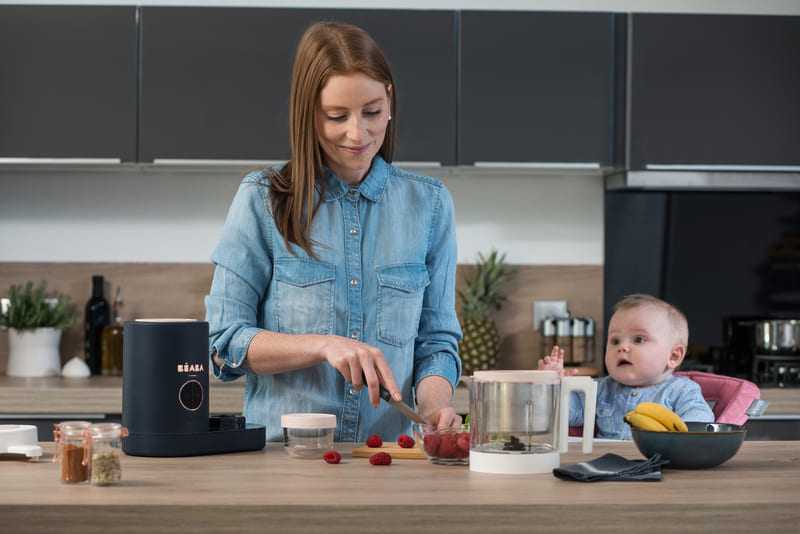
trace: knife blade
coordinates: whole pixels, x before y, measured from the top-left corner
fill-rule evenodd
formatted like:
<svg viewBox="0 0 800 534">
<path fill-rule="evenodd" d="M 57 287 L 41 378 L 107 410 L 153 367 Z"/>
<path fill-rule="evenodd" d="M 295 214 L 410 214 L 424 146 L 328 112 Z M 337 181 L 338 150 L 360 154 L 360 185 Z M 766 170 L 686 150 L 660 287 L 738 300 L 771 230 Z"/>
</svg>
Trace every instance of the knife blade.
<svg viewBox="0 0 800 534">
<path fill-rule="evenodd" d="M 428 422 L 419 415 L 410 407 L 401 401 L 398 401 L 392 398 L 390 393 L 384 386 L 380 385 L 380 394 L 381 398 L 394 408 L 411 420 L 422 425 L 430 426 Z"/>
</svg>

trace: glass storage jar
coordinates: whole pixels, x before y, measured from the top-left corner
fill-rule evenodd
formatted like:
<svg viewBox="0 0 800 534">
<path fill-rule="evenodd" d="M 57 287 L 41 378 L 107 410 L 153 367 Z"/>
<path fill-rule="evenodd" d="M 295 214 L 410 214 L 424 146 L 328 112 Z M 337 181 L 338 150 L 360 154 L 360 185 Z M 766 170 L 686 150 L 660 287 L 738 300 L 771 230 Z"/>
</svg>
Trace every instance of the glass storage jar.
<svg viewBox="0 0 800 534">
<path fill-rule="evenodd" d="M 121 438 L 127 435 L 127 429 L 118 423 L 96 423 L 89 427 L 87 435 L 91 459 L 90 472 L 92 485 L 104 486 L 117 485 L 121 480 Z"/>
<path fill-rule="evenodd" d="M 281 424 L 283 428 L 285 449 L 289 456 L 296 458 L 322 458 L 325 452 L 333 449 L 333 431 L 336 425 L 336 415 L 319 413 L 304 413 L 302 414 L 285 414 L 281 416 Z"/>
<path fill-rule="evenodd" d="M 55 453 L 52 461 L 60 464 L 60 480 L 65 483 L 87 483 L 89 479 L 89 459 L 87 447 L 85 441 L 85 434 L 91 423 L 87 421 L 63 421 L 54 425 L 54 431 Z"/>
</svg>

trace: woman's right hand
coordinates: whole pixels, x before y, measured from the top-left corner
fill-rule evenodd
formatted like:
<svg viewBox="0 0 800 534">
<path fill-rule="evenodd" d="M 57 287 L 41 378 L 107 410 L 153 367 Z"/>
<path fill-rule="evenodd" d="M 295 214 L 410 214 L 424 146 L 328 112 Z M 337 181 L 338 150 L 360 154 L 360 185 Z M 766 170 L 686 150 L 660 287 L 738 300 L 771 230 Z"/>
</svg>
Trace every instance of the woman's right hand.
<svg viewBox="0 0 800 534">
<path fill-rule="evenodd" d="M 402 396 L 396 383 L 392 372 L 382 352 L 378 349 L 365 343 L 340 336 L 330 335 L 324 337 L 321 352 L 325 360 L 342 374 L 345 379 L 353 384 L 356 389 L 360 390 L 365 384 L 368 388 L 371 405 L 376 409 L 380 403 L 380 384 L 384 386 L 395 400 L 402 401 Z"/>
</svg>

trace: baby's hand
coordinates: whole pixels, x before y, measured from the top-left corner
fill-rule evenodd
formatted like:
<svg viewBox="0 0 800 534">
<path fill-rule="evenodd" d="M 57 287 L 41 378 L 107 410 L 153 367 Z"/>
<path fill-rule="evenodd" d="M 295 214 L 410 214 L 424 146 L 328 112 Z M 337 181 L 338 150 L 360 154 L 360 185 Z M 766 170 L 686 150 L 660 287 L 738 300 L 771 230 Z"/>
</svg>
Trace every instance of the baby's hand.
<svg viewBox="0 0 800 534">
<path fill-rule="evenodd" d="M 538 370 L 550 370 L 557 371 L 560 376 L 573 375 L 579 371 L 573 368 L 574 369 L 565 370 L 564 365 L 564 350 L 559 348 L 558 346 L 554 346 L 550 355 L 538 361 Z"/>
</svg>

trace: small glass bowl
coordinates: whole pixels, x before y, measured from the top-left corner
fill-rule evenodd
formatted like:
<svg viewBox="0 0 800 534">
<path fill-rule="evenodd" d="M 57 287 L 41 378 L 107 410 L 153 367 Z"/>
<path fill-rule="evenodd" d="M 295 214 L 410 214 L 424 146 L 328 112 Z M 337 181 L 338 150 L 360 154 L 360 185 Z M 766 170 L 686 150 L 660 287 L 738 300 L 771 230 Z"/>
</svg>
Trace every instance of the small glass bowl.
<svg viewBox="0 0 800 534">
<path fill-rule="evenodd" d="M 325 452 L 333 449 L 333 430 L 336 425 L 336 418 L 335 414 L 310 413 L 303 414 L 285 414 L 280 417 L 284 435 L 284 447 L 288 455 L 294 458 L 309 459 L 322 458 Z"/>
<path fill-rule="evenodd" d="M 415 423 L 412 427 L 416 444 L 431 463 L 442 465 L 469 465 L 470 429 L 469 424 L 464 424 L 449 428 L 439 429 Z"/>
</svg>

